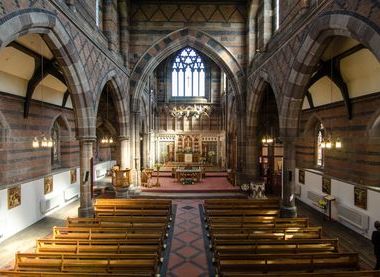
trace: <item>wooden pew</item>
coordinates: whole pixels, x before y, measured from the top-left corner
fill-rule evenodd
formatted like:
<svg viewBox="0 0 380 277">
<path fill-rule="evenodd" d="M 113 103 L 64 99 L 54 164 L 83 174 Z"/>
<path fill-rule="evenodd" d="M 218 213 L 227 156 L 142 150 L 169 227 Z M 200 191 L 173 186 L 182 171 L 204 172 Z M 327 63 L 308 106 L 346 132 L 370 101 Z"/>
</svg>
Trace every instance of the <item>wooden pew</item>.
<svg viewBox="0 0 380 277">
<path fill-rule="evenodd" d="M 102 241 L 100 244 L 99 241 L 83 240 L 58 240 L 46 239 L 44 240 L 37 240 L 36 245 L 36 253 L 49 253 L 72 254 L 100 253 L 109 254 L 132 254 L 136 253 L 145 254 L 155 254 L 161 256 L 161 252 L 162 247 L 159 241 L 149 244 L 128 244 L 121 241 L 114 241 L 111 243 L 108 241 Z"/>
<path fill-rule="evenodd" d="M 96 217 L 105 216 L 112 216 L 110 215 L 117 216 L 147 216 L 151 217 L 156 216 L 161 217 L 165 216 L 169 219 L 171 218 L 170 213 L 169 211 L 165 210 L 150 210 L 146 209 L 142 210 L 134 209 L 127 209 L 115 207 L 113 209 L 103 208 L 97 208 L 95 209 L 95 213 Z"/>
<path fill-rule="evenodd" d="M 67 222 L 70 223 L 86 223 L 90 221 L 94 221 L 95 220 L 103 222 L 120 222 L 141 223 L 157 223 L 168 224 L 169 222 L 168 217 L 166 216 L 161 217 L 137 216 L 97 216 L 99 217 L 91 218 L 77 218 L 79 217 L 71 218 L 72 217 L 67 218 Z"/>
<path fill-rule="evenodd" d="M 261 272 L 284 271 L 305 271 L 312 272 L 319 269 L 345 269 L 358 270 L 358 253 L 337 253 L 315 254 L 294 254 L 290 255 L 286 254 L 246 254 L 219 255 L 217 267 L 222 276 L 226 273 L 237 272 L 235 273 L 246 272 Z"/>
<path fill-rule="evenodd" d="M 234 228 L 226 229 L 221 228 L 219 229 L 214 229 L 210 228 L 209 232 L 212 237 L 215 237 L 216 235 L 223 234 L 227 235 L 230 234 L 234 235 L 243 234 L 251 234 L 272 233 L 283 233 L 287 234 L 300 233 L 317 233 L 320 237 L 322 233 L 322 228 L 320 227 L 292 227 L 286 228 L 288 227 L 280 228 L 271 228 L 264 225 L 260 228 L 251 229 L 251 228 L 238 229 Z"/>
<path fill-rule="evenodd" d="M 87 277 L 90 275 L 87 273 L 76 273 L 70 272 L 72 273 L 60 272 L 49 272 L 45 271 L 31 272 L 27 272 L 19 270 L 0 270 L 0 276 L 9 277 L 15 276 L 20 277 L 55 277 L 59 276 L 74 277 L 81 277 L 85 276 Z M 106 277 L 110 276 L 117 277 L 152 277 L 157 275 L 147 272 L 140 272 L 134 273 L 136 272 L 124 273 L 114 273 L 108 272 L 110 273 L 91 273 L 90 277 L 91 276 L 100 277 Z"/>
<path fill-rule="evenodd" d="M 121 199 L 97 199 L 94 206 L 95 210 L 100 209 L 115 209 L 113 208 L 122 209 L 131 209 L 146 210 L 144 209 L 153 210 L 168 210 L 171 214 L 171 209 L 172 205 L 171 200 L 155 200 Z"/>
<path fill-rule="evenodd" d="M 379 271 L 334 271 L 330 270 L 327 272 L 315 272 L 311 273 L 297 272 L 296 276 L 299 277 L 379 277 Z M 252 273 L 242 272 L 238 273 L 230 272 L 232 273 L 226 272 L 220 276 L 227 277 L 263 277 L 262 273 Z M 282 272 L 280 273 L 266 273 L 264 276 L 267 277 L 295 277 L 295 272 L 290 273 Z"/>
<path fill-rule="evenodd" d="M 275 204 L 280 205 L 280 198 L 268 198 L 266 199 L 206 199 L 204 202 L 205 205 L 230 205 L 235 206 L 241 204 L 243 205 L 247 203 L 256 203 L 264 205 L 267 204 Z"/>
<path fill-rule="evenodd" d="M 16 253 L 15 269 L 17 271 L 26 271 L 31 272 L 39 271 L 62 272 L 73 273 L 77 272 L 84 273 L 137 273 L 141 272 L 153 276 L 157 270 L 157 264 L 158 256 L 150 254 L 109 254 L 106 256 L 102 254 L 47 254 L 25 253 Z"/>
<path fill-rule="evenodd" d="M 230 209 L 212 210 L 208 209 L 205 211 L 206 217 L 222 217 L 241 216 L 239 217 L 248 216 L 267 216 L 278 217 L 279 214 L 279 210 L 273 209 Z"/>
<path fill-rule="evenodd" d="M 159 229 L 136 229 L 114 228 L 92 228 L 70 227 L 59 227 L 55 226 L 53 229 L 53 238 L 56 239 L 92 239 L 90 240 L 99 239 L 111 240 L 120 239 L 159 239 L 163 240 L 166 233 Z"/>
<path fill-rule="evenodd" d="M 208 224 L 213 223 L 272 223 L 276 221 L 274 220 L 278 220 L 282 219 L 275 216 L 208 216 L 205 218 L 208 223 Z"/>
<path fill-rule="evenodd" d="M 221 240 L 238 240 L 236 241 L 243 240 L 251 241 L 258 240 L 278 240 L 301 239 L 321 239 L 321 229 L 316 229 L 304 229 L 297 232 L 291 232 L 289 233 L 281 231 L 270 230 L 260 231 L 253 231 L 245 233 L 222 233 L 212 234 L 211 239 L 213 245 Z"/>
<path fill-rule="evenodd" d="M 169 225 L 165 222 L 161 223 L 149 222 L 148 223 L 144 222 L 140 223 L 141 222 L 137 222 L 119 221 L 121 220 L 116 221 L 110 220 L 106 221 L 99 218 L 80 218 L 72 219 L 68 218 L 66 222 L 66 227 L 82 227 L 95 228 L 93 227 L 102 228 L 132 228 L 130 229 L 136 228 L 147 229 L 145 228 L 151 229 L 155 229 L 159 228 L 162 229 L 166 229 Z"/>
<path fill-rule="evenodd" d="M 217 256 L 218 253 L 225 254 L 231 254 L 250 253 L 254 254 L 273 253 L 301 253 L 324 252 L 339 253 L 338 240 L 336 239 L 311 239 L 309 240 L 290 240 L 282 241 L 278 240 L 272 241 L 258 241 L 252 242 L 242 241 L 238 242 L 230 241 L 220 241 L 213 246 L 214 252 Z"/>
<path fill-rule="evenodd" d="M 233 229 L 237 230 L 244 229 L 254 229 L 258 230 L 265 229 L 274 229 L 295 228 L 307 228 L 308 224 L 303 223 L 305 222 L 296 222 L 294 223 L 262 223 L 264 224 L 258 223 L 253 224 L 251 223 L 247 223 L 233 224 L 225 223 L 227 224 L 220 223 L 207 225 L 206 229 L 207 228 L 211 230 L 222 230 L 224 229 L 229 230 Z"/>
<path fill-rule="evenodd" d="M 212 217 L 208 222 L 206 228 L 210 226 L 215 229 L 222 228 L 258 228 L 261 226 L 270 226 L 274 228 L 277 227 L 308 227 L 309 223 L 308 218 L 277 218 L 261 219 L 261 217 L 256 220 L 246 221 L 239 220 L 239 218 L 235 218 L 236 220 L 227 221 L 219 220 L 213 220 L 216 219 L 222 219 L 224 218 Z"/>
<path fill-rule="evenodd" d="M 208 209 L 233 209 L 240 208 L 238 209 L 251 208 L 262 208 L 279 209 L 280 205 L 280 203 L 279 199 L 244 199 L 236 199 L 233 201 L 224 201 L 224 199 L 212 199 L 210 200 L 205 200 L 203 205 L 205 210 Z"/>
</svg>

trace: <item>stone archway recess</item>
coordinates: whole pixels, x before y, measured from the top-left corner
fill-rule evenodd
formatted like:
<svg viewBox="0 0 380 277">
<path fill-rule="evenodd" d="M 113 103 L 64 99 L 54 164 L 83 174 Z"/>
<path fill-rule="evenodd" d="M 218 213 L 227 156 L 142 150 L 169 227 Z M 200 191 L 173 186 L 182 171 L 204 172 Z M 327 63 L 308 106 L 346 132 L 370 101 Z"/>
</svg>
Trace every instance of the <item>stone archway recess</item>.
<svg viewBox="0 0 380 277">
<path fill-rule="evenodd" d="M 221 44 L 206 33 L 197 29 L 189 28 L 185 28 L 175 31 L 169 34 L 155 43 L 144 53 L 135 66 L 132 72 L 130 81 L 131 95 L 132 100 L 131 107 L 136 116 L 139 114 L 140 98 L 143 90 L 143 86 L 149 76 L 153 71 L 162 61 L 175 52 L 187 46 L 189 46 L 206 55 L 210 58 L 226 73 L 227 77 L 231 82 L 233 90 L 236 96 L 238 112 L 244 112 L 245 108 L 243 99 L 245 92 L 244 82 L 245 78 L 245 74 L 243 70 L 232 54 Z M 244 124 L 239 121 L 239 132 L 242 132 Z M 238 137 L 243 140 L 239 145 L 244 145 L 243 135 Z M 240 147 L 240 153 L 244 153 Z"/>
<path fill-rule="evenodd" d="M 184 28 L 173 32 L 158 41 L 147 50 L 138 61 L 132 72 L 130 81 L 133 110 L 138 112 L 138 105 L 143 86 L 149 75 L 165 58 L 184 47 L 189 46 L 209 56 L 227 75 L 238 98 L 239 108 L 243 107 L 241 99 L 243 92 L 244 71 L 233 56 L 224 46 L 204 32 L 196 29 Z"/>
<path fill-rule="evenodd" d="M 90 160 L 92 157 L 92 144 L 95 137 L 95 120 L 93 103 L 89 84 L 84 67 L 81 61 L 72 37 L 67 30 L 69 30 L 59 19 L 56 14 L 46 10 L 35 8 L 30 8 L 16 11 L 5 16 L 0 27 L 0 49 L 7 46 L 11 42 L 15 40 L 19 37 L 29 33 L 34 33 L 42 35 L 44 40 L 52 51 L 59 63 L 63 72 L 70 94 L 74 109 L 76 132 L 77 137 L 80 141 L 80 206 L 78 211 L 80 216 L 91 216 L 93 213 L 89 178 L 84 178 L 91 170 Z"/>
<path fill-rule="evenodd" d="M 127 137 L 128 133 L 129 114 L 128 111 L 128 98 L 126 94 L 123 94 L 123 92 L 119 78 L 118 79 L 116 70 L 113 69 L 106 73 L 97 87 L 96 92 L 96 97 L 94 113 L 96 117 L 97 116 L 101 95 L 106 85 L 109 85 L 111 89 L 111 95 L 113 102 L 115 105 L 118 122 L 119 127 L 120 137 Z"/>
<path fill-rule="evenodd" d="M 29 33 L 41 34 L 59 62 L 62 69 L 69 88 L 74 109 L 77 134 L 79 138 L 94 138 L 94 126 L 92 101 L 90 95 L 90 90 L 83 66 L 81 63 L 80 58 L 70 34 L 57 16 L 53 13 L 42 9 L 33 8 L 18 11 L 8 15 L 0 26 L 0 48 L 6 47 L 11 42 L 15 40 L 19 37 Z"/>
<path fill-rule="evenodd" d="M 336 36 L 344 36 L 352 38 L 358 41 L 367 47 L 375 56 L 380 62 L 380 48 L 377 46 L 380 45 L 380 29 L 367 18 L 357 14 L 342 11 L 340 12 L 329 12 L 322 15 L 314 21 L 305 38 L 294 60 L 288 76 L 288 81 L 284 90 L 283 101 L 282 101 L 280 117 L 282 121 L 280 125 L 283 126 L 283 134 L 289 137 L 296 136 L 298 131 L 298 121 L 302 106 L 302 103 L 306 88 L 308 82 L 329 38 Z"/>
<path fill-rule="evenodd" d="M 258 167 L 257 163 L 260 151 L 257 146 L 260 142 L 260 138 L 257 138 L 256 132 L 257 124 L 257 118 L 258 114 L 264 95 L 266 87 L 268 86 L 272 89 L 275 99 L 276 103 L 277 113 L 279 114 L 280 110 L 279 109 L 279 89 L 275 81 L 272 76 L 265 71 L 261 70 L 256 76 L 256 78 L 252 81 L 252 85 L 248 87 L 247 99 L 246 118 L 247 116 L 246 135 L 246 139 L 247 143 L 246 148 L 247 153 L 245 161 L 245 165 L 244 170 L 247 178 L 254 179 L 258 178 Z"/>
</svg>

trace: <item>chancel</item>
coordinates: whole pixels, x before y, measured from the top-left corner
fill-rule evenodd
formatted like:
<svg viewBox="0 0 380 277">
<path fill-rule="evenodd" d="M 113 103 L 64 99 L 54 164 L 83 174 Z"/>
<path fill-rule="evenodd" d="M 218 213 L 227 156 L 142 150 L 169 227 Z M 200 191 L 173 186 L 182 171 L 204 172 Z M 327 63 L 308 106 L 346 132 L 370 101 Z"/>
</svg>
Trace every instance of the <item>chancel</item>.
<svg viewBox="0 0 380 277">
<path fill-rule="evenodd" d="M 7 276 L 269 276 L 378 276 L 371 237 L 380 216 L 380 8 L 378 0 L 287 0 L 50 0 L 32 1 L 0 0 L 0 276 Z"/>
</svg>

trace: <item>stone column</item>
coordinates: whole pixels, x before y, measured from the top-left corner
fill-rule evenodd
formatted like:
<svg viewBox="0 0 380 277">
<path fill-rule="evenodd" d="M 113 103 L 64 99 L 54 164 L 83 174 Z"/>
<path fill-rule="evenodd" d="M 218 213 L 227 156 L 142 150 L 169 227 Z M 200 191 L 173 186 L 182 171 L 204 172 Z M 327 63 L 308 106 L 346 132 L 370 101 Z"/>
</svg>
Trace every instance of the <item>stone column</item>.
<svg viewBox="0 0 380 277">
<path fill-rule="evenodd" d="M 89 217 L 93 216 L 94 211 L 93 206 L 91 195 L 91 171 L 92 173 L 91 164 L 91 158 L 93 158 L 93 147 L 94 139 L 81 139 L 80 142 L 80 206 L 78 210 L 78 217 Z M 88 176 L 87 181 L 85 178 L 88 171 Z"/>
<path fill-rule="evenodd" d="M 272 8 L 272 0 L 264 0 L 264 26 L 263 31 L 264 29 L 263 37 L 264 41 L 264 46 L 266 45 L 271 38 L 272 36 L 273 23 L 272 18 L 273 9 Z"/>
<path fill-rule="evenodd" d="M 123 169 L 127 168 L 131 168 L 131 160 L 130 141 L 128 137 L 120 137 L 120 142 L 121 160 L 121 168 Z"/>
<path fill-rule="evenodd" d="M 130 6 L 128 6 L 128 1 L 120 0 L 118 0 L 119 14 L 120 23 L 119 29 L 120 27 L 120 48 L 123 58 L 124 62 L 124 66 L 128 67 L 129 44 L 129 13 Z"/>
<path fill-rule="evenodd" d="M 297 210 L 295 204 L 295 193 L 294 195 L 295 187 L 295 145 L 296 137 L 287 137 L 285 138 L 280 138 L 283 142 L 284 151 L 283 166 L 283 182 L 281 210 L 281 217 L 297 217 Z"/>
<path fill-rule="evenodd" d="M 131 166 L 132 164 L 131 171 L 131 180 L 135 190 L 138 192 L 139 190 L 139 186 L 141 185 L 140 158 L 140 128 L 139 123 L 140 113 L 138 112 L 133 112 L 132 115 L 132 126 L 131 135 L 132 133 L 131 150 L 132 157 Z"/>
</svg>

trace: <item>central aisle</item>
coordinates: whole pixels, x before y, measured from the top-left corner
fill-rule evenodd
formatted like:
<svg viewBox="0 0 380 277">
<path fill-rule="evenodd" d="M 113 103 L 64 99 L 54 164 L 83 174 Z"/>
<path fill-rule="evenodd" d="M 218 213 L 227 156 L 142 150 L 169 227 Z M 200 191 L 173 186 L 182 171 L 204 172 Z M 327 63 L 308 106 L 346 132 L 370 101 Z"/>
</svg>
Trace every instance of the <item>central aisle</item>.
<svg viewBox="0 0 380 277">
<path fill-rule="evenodd" d="M 187 277 L 201 276 L 203 277 L 210 276 L 209 271 L 204 236 L 200 214 L 199 204 L 203 204 L 203 200 L 173 200 L 173 204 L 177 206 L 174 224 L 174 232 L 173 239 L 171 243 L 167 272 L 166 276 Z"/>
</svg>

